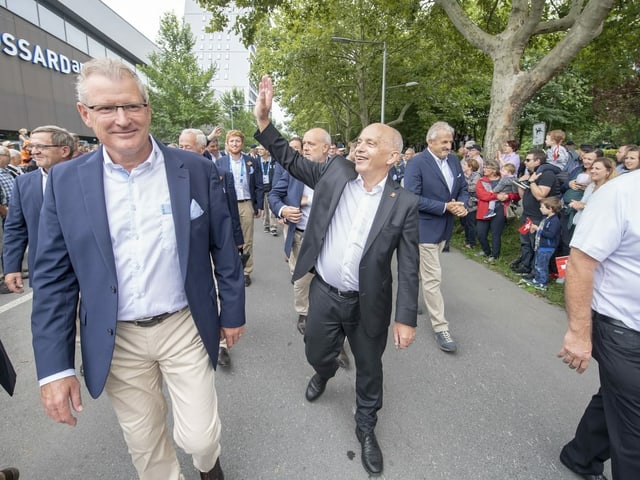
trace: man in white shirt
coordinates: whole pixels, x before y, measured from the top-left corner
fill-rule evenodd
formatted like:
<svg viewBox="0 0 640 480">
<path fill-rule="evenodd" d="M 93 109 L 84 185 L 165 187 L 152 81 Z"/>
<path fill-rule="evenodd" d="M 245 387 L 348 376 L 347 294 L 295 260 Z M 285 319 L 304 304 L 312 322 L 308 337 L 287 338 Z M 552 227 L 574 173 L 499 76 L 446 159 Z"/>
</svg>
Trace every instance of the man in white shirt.
<svg viewBox="0 0 640 480">
<path fill-rule="evenodd" d="M 610 458 L 613 478 L 617 480 L 636 480 L 640 471 L 640 297 L 637 292 L 640 281 L 640 211 L 637 207 L 637 193 L 640 188 L 640 171 L 635 171 L 608 182 L 593 195 L 572 237 L 571 250 L 566 272 L 565 295 L 568 325 L 562 348 L 558 355 L 570 368 L 582 373 L 588 368 L 592 352 L 599 365 L 600 389 L 592 398 L 581 419 L 574 438 L 562 448 L 560 459 L 565 466 L 585 479 L 606 480 L 603 474 L 603 463 Z"/>
<path fill-rule="evenodd" d="M 230 349 L 245 331 L 243 272 L 232 235 L 231 220 L 216 164 L 205 158 L 162 145 L 149 135 L 151 111 L 145 86 L 131 68 L 117 60 L 105 58 L 85 62 L 77 83 L 78 110 L 84 123 L 92 129 L 103 146 L 92 154 L 57 165 L 49 174 L 39 225 L 35 266 L 32 322 L 33 344 L 42 402 L 48 416 L 58 422 L 76 426 L 77 419 L 70 411 L 82 412 L 82 401 L 74 367 L 76 313 L 79 317 L 85 384 L 94 399 L 106 390 L 117 416 L 140 480 L 179 480 L 183 478 L 167 425 L 167 402 L 162 391 L 165 384 L 172 399 L 174 440 L 193 460 L 202 480 L 223 479 L 220 458 L 221 425 L 218 415 L 214 369 L 217 363 L 219 338 L 224 336 Z M 89 463 L 83 477 L 93 477 Z M 215 265 L 215 285 L 211 264 Z"/>
</svg>

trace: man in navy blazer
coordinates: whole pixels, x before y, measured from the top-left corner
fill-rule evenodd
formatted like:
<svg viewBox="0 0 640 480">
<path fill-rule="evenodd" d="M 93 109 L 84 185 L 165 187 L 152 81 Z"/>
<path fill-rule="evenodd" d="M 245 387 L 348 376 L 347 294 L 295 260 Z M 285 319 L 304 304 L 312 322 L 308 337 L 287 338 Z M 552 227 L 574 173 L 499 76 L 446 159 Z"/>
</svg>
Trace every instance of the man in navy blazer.
<svg viewBox="0 0 640 480">
<path fill-rule="evenodd" d="M 455 218 L 465 216 L 467 212 L 466 207 L 468 196 L 467 184 L 458 158 L 451 152 L 454 132 L 453 128 L 444 122 L 436 122 L 429 130 L 426 138 L 428 146 L 424 151 L 411 159 L 406 166 L 403 186 L 420 197 L 419 212 L 420 258 L 420 272 L 424 296 L 437 342 L 440 348 L 446 352 L 456 352 L 457 346 L 449 331 L 449 325 L 444 313 L 444 301 L 440 289 L 441 279 L 440 254 L 447 240 L 451 237 Z"/>
<path fill-rule="evenodd" d="M 250 255 L 244 266 L 244 282 L 247 287 L 251 285 L 251 274 L 253 270 L 253 252 L 254 218 L 260 218 L 262 213 L 264 198 L 262 173 L 254 158 L 241 152 L 244 141 L 244 134 L 238 130 L 227 131 L 225 145 L 227 154 L 216 161 L 216 165 L 223 172 L 229 172 L 233 175 L 244 242 L 244 253 Z"/>
<path fill-rule="evenodd" d="M 17 176 L 4 229 L 3 261 L 5 272 L 5 283 L 11 292 L 23 294 L 22 262 L 28 245 L 28 269 L 33 274 L 34 259 L 37 247 L 38 228 L 45 184 L 48 175 L 52 168 L 59 163 L 70 159 L 73 155 L 75 142 L 71 133 L 64 129 L 56 126 L 43 126 L 33 129 L 31 136 L 31 154 L 39 169 L 31 172 Z"/>
<path fill-rule="evenodd" d="M 220 334 L 225 337 L 230 348 L 240 339 L 245 323 L 242 269 L 233 239 L 230 216 L 217 167 L 203 157 L 163 146 L 149 135 L 151 112 L 145 87 L 135 73 L 121 61 L 104 58 L 85 63 L 77 81 L 78 109 L 83 121 L 103 144 L 96 152 L 59 165 L 50 172 L 42 210 L 33 280 L 34 294 L 32 320 L 33 344 L 42 400 L 46 413 L 58 422 L 76 425 L 70 406 L 81 412 L 80 387 L 74 372 L 75 319 L 78 305 L 84 376 L 89 393 L 95 398 L 106 390 L 114 408 L 140 480 L 183 478 L 166 423 L 167 405 L 161 388 L 166 385 L 172 400 L 174 441 L 192 457 L 202 479 L 223 479 L 220 463 L 220 432 L 214 376 Z"/>
</svg>

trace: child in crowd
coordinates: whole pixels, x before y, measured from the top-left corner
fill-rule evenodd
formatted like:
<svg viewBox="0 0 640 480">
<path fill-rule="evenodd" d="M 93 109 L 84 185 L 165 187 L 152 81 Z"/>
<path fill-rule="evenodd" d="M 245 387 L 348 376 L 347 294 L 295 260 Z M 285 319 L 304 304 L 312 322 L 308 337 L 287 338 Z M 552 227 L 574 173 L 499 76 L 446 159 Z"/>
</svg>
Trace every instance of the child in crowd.
<svg viewBox="0 0 640 480">
<path fill-rule="evenodd" d="M 565 147 L 561 144 L 565 141 L 565 133 L 561 130 L 552 130 L 547 134 L 545 143 L 549 147 L 547 151 L 547 164 L 551 165 L 557 168 L 556 174 L 563 171 L 569 159 L 569 154 Z"/>
<path fill-rule="evenodd" d="M 545 198 L 540 201 L 540 211 L 545 217 L 539 225 L 532 224 L 531 231 L 536 233 L 535 246 L 535 261 L 534 265 L 535 273 L 533 280 L 523 280 L 526 284 L 532 286 L 538 290 L 546 291 L 549 275 L 549 263 L 560 241 L 561 225 L 557 214 L 559 213 L 562 207 L 561 200 L 557 197 L 554 196 Z"/>
<path fill-rule="evenodd" d="M 515 178 L 516 168 L 514 164 L 509 163 L 505 163 L 500 170 L 501 178 L 496 186 L 492 191 L 495 193 L 518 193 L 518 187 L 512 182 Z M 483 217 L 483 219 L 488 219 L 496 215 L 495 210 L 496 200 L 490 200 L 487 213 Z"/>
</svg>

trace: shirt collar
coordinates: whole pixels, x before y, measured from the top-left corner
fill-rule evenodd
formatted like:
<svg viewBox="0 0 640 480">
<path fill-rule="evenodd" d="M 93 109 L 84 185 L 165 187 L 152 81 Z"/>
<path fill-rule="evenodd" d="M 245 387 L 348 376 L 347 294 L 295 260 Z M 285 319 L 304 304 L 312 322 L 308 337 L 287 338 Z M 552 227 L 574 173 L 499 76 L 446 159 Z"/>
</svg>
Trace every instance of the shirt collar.
<svg viewBox="0 0 640 480">
<path fill-rule="evenodd" d="M 387 180 L 386 176 L 377 184 L 374 186 L 370 192 L 366 191 L 364 184 L 364 180 L 359 173 L 358 176 L 352 181 L 357 185 L 369 195 L 375 195 L 380 194 L 383 190 Z"/>
<path fill-rule="evenodd" d="M 152 150 L 146 160 L 134 168 L 132 171 L 143 171 L 152 169 L 157 166 L 163 156 L 154 138 L 150 134 L 149 138 L 152 144 Z M 121 166 L 114 163 L 103 145 L 103 153 L 104 165 L 112 171 L 121 171 L 125 169 Z"/>
</svg>

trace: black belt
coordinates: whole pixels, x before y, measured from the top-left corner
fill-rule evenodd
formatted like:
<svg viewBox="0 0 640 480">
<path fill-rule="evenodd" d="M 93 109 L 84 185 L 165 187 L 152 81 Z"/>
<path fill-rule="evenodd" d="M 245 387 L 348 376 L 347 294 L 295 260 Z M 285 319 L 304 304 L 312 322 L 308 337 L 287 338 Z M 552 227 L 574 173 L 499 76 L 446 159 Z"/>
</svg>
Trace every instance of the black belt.
<svg viewBox="0 0 640 480">
<path fill-rule="evenodd" d="M 251 199 L 242 199 L 237 201 L 239 202 L 237 203 L 241 203 L 251 201 Z"/>
<path fill-rule="evenodd" d="M 157 325 L 161 323 L 172 315 L 185 309 L 186 307 L 173 312 L 168 312 L 164 313 L 151 317 L 131 321 L 127 322 L 140 327 L 151 327 Z"/>
<path fill-rule="evenodd" d="M 640 335 L 640 332 L 637 331 L 631 328 L 621 321 L 607 316 L 599 313 L 595 311 L 592 311 L 592 318 L 604 323 L 611 325 L 616 327 L 625 329 Z"/>
<path fill-rule="evenodd" d="M 296 227 L 296 228 L 295 230 L 299 232 L 304 233 L 305 231 L 306 230 L 302 229 Z"/>
<path fill-rule="evenodd" d="M 343 291 L 336 288 L 327 283 L 321 276 L 316 274 L 316 277 L 320 283 L 327 287 L 329 291 L 337 295 L 342 298 L 354 298 L 359 296 L 359 291 Z"/>
</svg>

